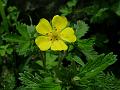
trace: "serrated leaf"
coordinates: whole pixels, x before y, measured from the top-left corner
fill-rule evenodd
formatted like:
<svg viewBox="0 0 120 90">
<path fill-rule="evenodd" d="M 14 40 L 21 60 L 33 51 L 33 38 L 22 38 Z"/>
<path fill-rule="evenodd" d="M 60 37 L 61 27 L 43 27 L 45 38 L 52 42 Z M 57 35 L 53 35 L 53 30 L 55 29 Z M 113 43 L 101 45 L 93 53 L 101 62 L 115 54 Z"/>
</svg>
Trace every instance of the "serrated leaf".
<svg viewBox="0 0 120 90">
<path fill-rule="evenodd" d="M 68 15 L 72 13 L 72 8 L 77 4 L 77 0 L 71 0 L 69 1 L 68 1 L 66 5 L 60 8 L 60 10 L 59 10 L 62 14 L 64 16 Z"/>
<path fill-rule="evenodd" d="M 24 41 L 26 40 L 18 35 L 5 35 L 7 36 L 3 37 L 3 41 L 4 40 L 11 42 L 17 42 L 21 43 L 26 42 Z"/>
<path fill-rule="evenodd" d="M 45 78 L 42 77 L 38 74 L 33 75 L 29 72 L 23 72 L 25 73 L 20 73 L 20 78 L 19 78 L 26 87 L 27 88 L 29 88 L 33 90 L 38 90 L 36 89 L 41 90 L 61 90 L 61 89 L 60 85 L 55 83 L 53 77 L 43 77 Z"/>
<path fill-rule="evenodd" d="M 11 21 L 12 21 L 14 22 L 10 24 L 17 25 L 15 24 L 19 21 L 17 21 L 19 14 L 19 12 L 15 6 L 9 6 L 11 7 L 7 7 L 9 8 L 7 9 L 9 14 L 7 15 L 7 19 Z"/>
<path fill-rule="evenodd" d="M 17 35 L 5 35 L 7 36 L 3 37 L 3 40 L 7 40 L 5 41 L 15 43 L 17 44 L 16 47 L 17 45 L 16 50 L 19 54 L 20 55 L 24 55 L 25 56 L 28 50 L 29 51 L 31 49 L 30 46 L 31 43 L 30 40 L 28 40 L 24 37 Z M 9 54 L 11 50 L 8 50 L 10 51 L 7 51 Z"/>
<path fill-rule="evenodd" d="M 27 41 L 23 43 L 19 43 L 19 45 L 17 49 L 16 50 L 19 54 L 20 55 L 26 55 L 26 52 L 29 50 L 30 46 L 30 41 Z"/>
<path fill-rule="evenodd" d="M 49 69 L 58 64 L 57 63 L 55 60 L 56 60 L 58 56 L 53 54 L 49 52 L 47 52 L 46 55 L 46 64 L 48 69 L 49 67 Z"/>
<path fill-rule="evenodd" d="M 76 33 L 77 38 L 80 38 L 84 36 L 87 32 L 89 28 L 89 27 L 84 21 L 80 20 L 76 22 L 78 23 L 73 25 L 75 26 L 74 27 L 76 31 L 75 35 Z"/>
<path fill-rule="evenodd" d="M 84 66 L 85 65 L 81 58 L 76 55 L 67 54 L 69 55 L 66 57 L 67 60 L 74 61 L 82 66 Z"/>
<path fill-rule="evenodd" d="M 87 15 L 93 15 L 99 10 L 99 6 L 97 5 L 91 5 L 86 7 L 82 9 L 81 10 L 81 11 L 87 13 Z"/>
<path fill-rule="evenodd" d="M 106 11 L 109 9 L 107 8 L 103 8 L 99 9 L 95 15 L 93 15 L 90 21 L 92 23 L 100 22 L 104 20 L 104 19 L 108 17 L 108 13 Z"/>
<path fill-rule="evenodd" d="M 76 5 L 77 1 L 78 0 L 71 0 L 67 2 L 67 6 L 70 7 L 72 7 Z"/>
<path fill-rule="evenodd" d="M 10 45 L 6 44 L 8 45 L 1 45 L 0 48 L 0 55 L 3 56 L 7 53 L 7 54 L 11 54 L 13 50 L 14 49 L 7 47 Z"/>
<path fill-rule="evenodd" d="M 27 24 L 27 30 L 28 32 L 30 37 L 34 37 L 34 35 L 36 31 L 35 30 L 35 26 L 32 25 L 28 26 Z"/>
<path fill-rule="evenodd" d="M 84 67 L 85 65 L 81 58 L 75 55 L 74 57 L 73 55 L 73 60 L 79 64 Z"/>
<path fill-rule="evenodd" d="M 92 39 L 88 39 L 78 40 L 77 44 L 78 42 L 78 49 L 79 47 L 80 51 L 82 51 L 82 52 L 86 57 L 86 58 L 88 61 L 93 60 L 95 60 L 97 57 L 97 53 L 94 49 L 93 46 L 95 41 L 94 38 Z"/>
<path fill-rule="evenodd" d="M 16 28 L 18 31 L 22 36 L 23 37 L 27 39 L 29 39 L 29 34 L 27 30 L 27 25 L 22 23 L 18 23 L 16 26 Z"/>
<path fill-rule="evenodd" d="M 116 55 L 113 55 L 113 53 L 110 53 L 106 55 L 103 54 L 98 57 L 95 61 L 88 62 L 85 66 L 86 67 L 81 68 L 81 73 L 80 71 L 81 76 L 84 76 L 80 79 L 83 80 L 94 77 L 95 76 L 100 73 L 100 72 L 104 70 L 110 65 L 116 62 L 117 58 L 116 60 Z"/>
<path fill-rule="evenodd" d="M 67 7 L 64 7 L 60 9 L 60 13 L 61 12 L 63 16 L 67 16 L 68 15 L 71 13 L 72 13 L 72 9 Z"/>
</svg>

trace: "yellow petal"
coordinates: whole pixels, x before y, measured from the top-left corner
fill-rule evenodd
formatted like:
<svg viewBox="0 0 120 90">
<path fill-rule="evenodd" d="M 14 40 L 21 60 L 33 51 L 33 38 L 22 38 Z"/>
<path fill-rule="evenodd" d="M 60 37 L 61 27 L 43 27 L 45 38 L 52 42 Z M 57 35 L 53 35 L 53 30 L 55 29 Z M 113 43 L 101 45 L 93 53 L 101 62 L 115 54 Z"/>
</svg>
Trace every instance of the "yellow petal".
<svg viewBox="0 0 120 90">
<path fill-rule="evenodd" d="M 61 40 L 57 40 L 53 42 L 51 46 L 51 50 L 59 50 L 59 51 L 63 50 L 67 50 L 68 48 L 68 46 Z"/>
<path fill-rule="evenodd" d="M 38 36 L 35 40 L 35 42 L 40 49 L 40 50 L 44 51 L 48 50 L 51 46 L 51 42 L 48 37 L 44 36 Z"/>
<path fill-rule="evenodd" d="M 51 31 L 52 31 L 51 25 L 50 25 L 49 21 L 43 18 L 42 18 L 36 27 L 37 32 L 44 35 L 50 32 Z"/>
<path fill-rule="evenodd" d="M 76 37 L 74 33 L 74 30 L 72 28 L 68 27 L 66 28 L 60 33 L 60 37 L 64 40 L 68 42 L 75 42 L 76 41 Z"/>
<path fill-rule="evenodd" d="M 66 18 L 67 17 L 56 15 L 55 15 L 52 20 L 52 23 L 53 27 L 57 29 L 57 30 L 61 30 L 65 28 L 67 26 L 68 22 Z"/>
</svg>

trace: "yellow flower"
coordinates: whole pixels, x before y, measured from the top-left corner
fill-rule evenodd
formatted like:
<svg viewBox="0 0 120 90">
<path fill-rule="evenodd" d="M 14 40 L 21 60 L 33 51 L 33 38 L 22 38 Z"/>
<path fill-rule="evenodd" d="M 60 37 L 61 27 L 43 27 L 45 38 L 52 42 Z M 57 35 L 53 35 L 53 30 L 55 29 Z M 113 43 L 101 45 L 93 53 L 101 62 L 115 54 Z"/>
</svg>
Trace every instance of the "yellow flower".
<svg viewBox="0 0 120 90">
<path fill-rule="evenodd" d="M 52 51 L 53 50 L 59 50 L 59 51 L 63 50 L 67 50 L 68 48 L 68 47 L 64 42 L 64 41 L 71 42 L 75 42 L 76 40 L 76 35 L 75 37 L 73 28 L 69 27 L 67 27 L 68 22 L 66 18 L 67 17 L 56 15 L 55 15 L 52 20 L 52 25 L 50 25 L 49 21 L 43 18 L 40 21 L 36 27 L 37 32 L 41 34 L 43 36 L 38 36 L 35 40 L 35 42 L 40 49 L 40 50 L 45 51 L 49 49 L 50 47 Z"/>
</svg>

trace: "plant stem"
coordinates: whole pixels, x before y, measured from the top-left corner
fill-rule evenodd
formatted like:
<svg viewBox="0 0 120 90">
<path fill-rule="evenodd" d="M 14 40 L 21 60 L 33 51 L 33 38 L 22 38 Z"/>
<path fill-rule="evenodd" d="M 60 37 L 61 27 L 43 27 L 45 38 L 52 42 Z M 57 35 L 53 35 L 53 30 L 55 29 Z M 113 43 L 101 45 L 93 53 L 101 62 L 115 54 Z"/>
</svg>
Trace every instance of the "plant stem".
<svg viewBox="0 0 120 90">
<path fill-rule="evenodd" d="M 22 69 L 20 70 L 23 71 L 24 70 L 26 65 L 29 63 L 32 58 L 32 56 L 31 56 L 27 58 L 25 63 L 24 64 Z"/>
<path fill-rule="evenodd" d="M 42 55 L 43 67 L 46 72 L 46 52 L 41 52 Z"/>
<path fill-rule="evenodd" d="M 8 31 L 8 25 L 7 18 L 5 14 L 3 3 L 1 0 L 0 1 L 0 14 L 3 20 L 4 30 L 7 31 Z"/>
<path fill-rule="evenodd" d="M 43 55 L 44 59 L 43 57 L 43 65 L 45 71 L 46 69 L 46 56 L 44 51 Z"/>
<path fill-rule="evenodd" d="M 64 58 L 66 54 L 65 50 L 64 52 L 59 52 L 58 61 L 58 69 L 61 65 L 61 63 Z"/>
<path fill-rule="evenodd" d="M 59 52 L 58 59 L 58 69 L 61 65 L 61 55 L 62 57 L 61 52 Z"/>
</svg>

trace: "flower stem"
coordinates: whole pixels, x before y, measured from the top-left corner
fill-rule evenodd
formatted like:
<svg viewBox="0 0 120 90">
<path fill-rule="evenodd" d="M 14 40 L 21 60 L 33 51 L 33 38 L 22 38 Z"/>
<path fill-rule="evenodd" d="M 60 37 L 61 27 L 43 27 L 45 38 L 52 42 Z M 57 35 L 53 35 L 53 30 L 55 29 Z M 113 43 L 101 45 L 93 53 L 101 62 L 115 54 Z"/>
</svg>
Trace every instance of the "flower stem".
<svg viewBox="0 0 120 90">
<path fill-rule="evenodd" d="M 58 69 L 61 65 L 61 55 L 62 57 L 61 52 L 59 52 L 58 59 Z"/>
<path fill-rule="evenodd" d="M 3 7 L 3 2 L 0 0 L 0 14 L 3 20 L 4 30 L 7 31 L 8 31 L 8 25 L 7 18 L 5 14 L 4 5 Z"/>
<path fill-rule="evenodd" d="M 65 50 L 64 52 L 59 52 L 58 61 L 58 69 L 61 65 L 61 63 L 64 58 L 66 54 Z"/>
<path fill-rule="evenodd" d="M 27 65 L 30 61 L 31 59 L 32 61 L 32 56 L 31 56 L 27 58 L 25 63 L 24 64 L 22 70 L 21 68 L 21 72 L 24 71 L 25 67 L 26 65 L 27 67 Z"/>
<path fill-rule="evenodd" d="M 42 56 L 43 67 L 46 72 L 46 52 L 41 52 Z"/>
</svg>

